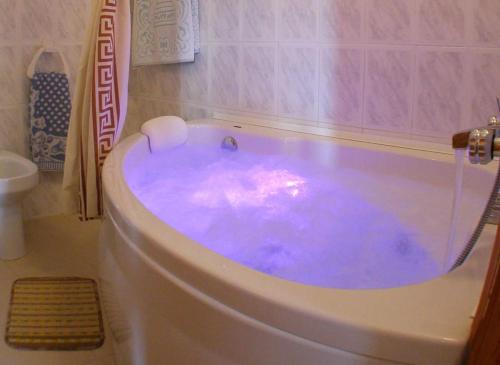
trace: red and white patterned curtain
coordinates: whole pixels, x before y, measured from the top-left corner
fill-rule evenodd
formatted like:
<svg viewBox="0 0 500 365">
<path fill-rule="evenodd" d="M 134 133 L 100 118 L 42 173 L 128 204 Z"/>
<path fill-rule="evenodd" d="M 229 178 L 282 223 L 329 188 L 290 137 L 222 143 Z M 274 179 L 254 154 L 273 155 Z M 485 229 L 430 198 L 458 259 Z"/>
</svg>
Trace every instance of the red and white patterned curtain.
<svg viewBox="0 0 500 365">
<path fill-rule="evenodd" d="M 127 109 L 131 30 L 130 25 L 130 0 L 93 0 L 91 17 L 89 21 L 72 107 L 72 113 L 68 135 L 63 186 L 66 206 L 68 213 L 79 212 L 82 220 L 94 219 L 103 216 L 103 201 L 101 173 L 104 161 L 119 138 L 124 124 Z"/>
</svg>

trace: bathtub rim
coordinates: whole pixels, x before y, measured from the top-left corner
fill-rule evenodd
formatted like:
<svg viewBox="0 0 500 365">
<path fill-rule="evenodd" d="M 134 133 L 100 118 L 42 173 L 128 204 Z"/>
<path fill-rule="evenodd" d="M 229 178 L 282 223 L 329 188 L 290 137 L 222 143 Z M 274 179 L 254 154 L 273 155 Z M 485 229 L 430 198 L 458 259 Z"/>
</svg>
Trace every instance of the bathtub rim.
<svg viewBox="0 0 500 365">
<path fill-rule="evenodd" d="M 457 282 L 462 275 L 471 275 L 477 262 L 485 259 L 476 252 L 472 255 L 470 262 L 454 272 L 427 282 L 400 288 L 361 290 L 327 289 L 302 285 L 260 273 L 233 262 L 209 250 L 184 236 L 159 220 L 140 203 L 129 189 L 122 173 L 122 163 L 129 149 L 142 143 L 146 146 L 147 137 L 136 133 L 119 144 L 107 159 L 103 175 L 107 212 L 122 231 L 139 239 L 142 250 L 150 260 L 168 263 L 173 274 L 181 280 L 205 294 L 250 317 L 300 337 L 344 350 L 376 357 L 405 361 L 423 357 L 423 353 L 438 344 L 443 346 L 442 350 L 452 357 L 460 356 L 468 337 L 468 324 L 456 327 L 443 323 L 425 327 L 421 323 L 436 320 L 436 314 L 446 309 L 453 310 L 449 305 L 439 310 L 431 308 L 419 308 L 414 301 L 437 306 L 428 300 L 430 294 L 441 295 L 441 304 L 446 304 L 460 293 L 476 293 L 472 295 L 464 295 L 467 299 L 460 311 L 460 318 L 464 315 L 464 306 L 471 315 L 479 297 L 481 285 L 450 286 L 450 282 Z M 445 161 L 449 161 L 450 155 L 432 152 L 410 151 L 396 147 L 390 152 Z M 234 123 L 208 120 L 191 123 L 191 127 L 202 126 L 231 128 Z M 334 141 L 339 144 L 356 145 L 375 150 L 388 151 L 388 146 L 368 146 L 363 142 L 357 143 L 342 141 Z M 262 127 L 244 127 L 260 135 L 264 132 L 281 136 L 283 132 L 270 131 Z M 420 314 L 420 318 L 412 318 L 413 323 L 399 323 L 401 319 L 408 319 L 408 312 Z M 365 305 L 369 300 L 373 313 L 368 313 Z M 319 138 L 298 134 L 302 139 Z M 375 345 L 371 342 L 375 334 L 379 342 Z M 476 281 L 485 274 L 474 273 Z M 408 302 L 408 293 L 414 300 Z M 400 349 L 394 354 L 394 346 Z M 263 310 L 264 306 L 273 310 Z M 289 321 L 292 315 L 295 321 Z M 332 140 L 326 137 L 321 139 Z"/>
</svg>

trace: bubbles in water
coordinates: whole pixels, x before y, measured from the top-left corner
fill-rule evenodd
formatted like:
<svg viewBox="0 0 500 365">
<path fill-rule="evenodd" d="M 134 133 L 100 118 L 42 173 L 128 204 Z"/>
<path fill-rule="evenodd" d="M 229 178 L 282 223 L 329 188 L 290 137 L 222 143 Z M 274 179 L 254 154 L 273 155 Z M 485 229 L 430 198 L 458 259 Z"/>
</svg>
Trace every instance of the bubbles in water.
<svg viewBox="0 0 500 365">
<path fill-rule="evenodd" d="M 305 185 L 305 181 L 300 177 L 292 174 L 287 170 L 272 170 L 266 169 L 259 165 L 253 166 L 246 170 L 237 168 L 237 166 L 233 166 L 233 169 L 228 169 L 220 162 L 211 165 L 210 169 L 217 172 L 208 176 L 203 180 L 200 181 L 200 186 L 191 195 L 190 202 L 201 207 L 219 208 L 228 203 L 232 208 L 237 208 L 265 206 L 271 197 L 281 194 L 287 194 L 293 197 L 297 197 Z"/>
<path fill-rule="evenodd" d="M 208 248 L 243 265 L 268 274 L 310 285 L 343 288 L 377 288 L 401 286 L 426 280 L 437 275 L 437 265 L 418 241 L 418 234 L 400 222 L 398 217 L 371 203 L 352 190 L 345 171 L 328 171 L 300 160 L 282 156 L 264 156 L 241 151 L 230 153 L 205 146 L 186 146 L 160 156 L 152 157 L 129 182 L 132 190 L 145 206 L 166 223 Z"/>
<path fill-rule="evenodd" d="M 395 242 L 396 244 L 396 252 L 402 256 L 407 256 L 412 253 L 411 252 L 412 247 L 412 243 L 407 235 L 403 234 L 401 236 L 397 237 Z"/>
</svg>

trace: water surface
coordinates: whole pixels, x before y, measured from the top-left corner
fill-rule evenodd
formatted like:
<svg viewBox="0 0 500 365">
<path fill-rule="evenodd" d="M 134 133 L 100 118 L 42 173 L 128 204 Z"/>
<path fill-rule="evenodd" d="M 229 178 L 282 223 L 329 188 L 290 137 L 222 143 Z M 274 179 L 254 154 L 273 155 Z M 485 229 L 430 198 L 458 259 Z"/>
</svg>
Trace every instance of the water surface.
<svg viewBox="0 0 500 365">
<path fill-rule="evenodd" d="M 329 170 L 302 160 L 285 156 L 264 156 L 242 151 L 231 152 L 205 146 L 183 146 L 166 154 L 152 158 L 140 167 L 141 172 L 129 182 L 134 193 L 143 204 L 163 221 L 204 246 L 236 262 L 266 274 L 309 285 L 340 288 L 381 288 L 396 287 L 424 281 L 439 274 L 440 266 L 421 242 L 428 237 L 406 217 L 404 223 L 388 204 L 385 208 L 375 197 L 384 193 L 375 184 L 388 183 L 361 171 L 346 169 Z M 401 177 L 398 182 L 393 175 L 389 182 L 405 190 L 411 182 Z M 394 198 L 401 194 L 394 190 Z M 371 192 L 369 183 L 375 185 Z"/>
</svg>

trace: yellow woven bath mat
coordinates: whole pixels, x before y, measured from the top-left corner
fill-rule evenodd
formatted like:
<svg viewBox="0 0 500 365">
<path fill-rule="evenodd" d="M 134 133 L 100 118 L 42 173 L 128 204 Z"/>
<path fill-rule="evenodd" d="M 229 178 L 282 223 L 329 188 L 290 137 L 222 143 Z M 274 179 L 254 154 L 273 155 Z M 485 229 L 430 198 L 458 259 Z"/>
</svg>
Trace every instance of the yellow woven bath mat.
<svg viewBox="0 0 500 365">
<path fill-rule="evenodd" d="M 10 346 L 21 349 L 42 350 L 88 350 L 100 347 L 104 341 L 104 330 L 96 282 L 90 279 L 70 277 L 66 278 L 27 278 L 16 280 L 12 288 L 5 339 Z"/>
</svg>

